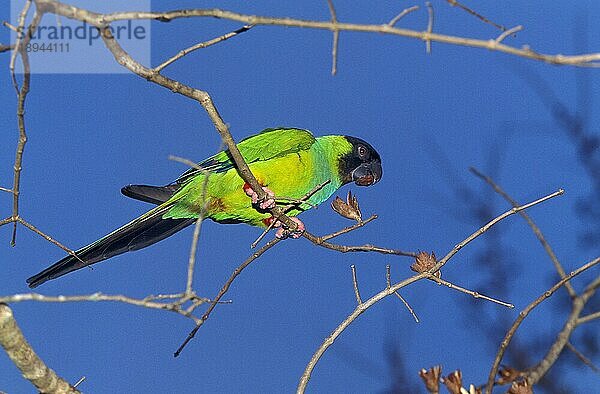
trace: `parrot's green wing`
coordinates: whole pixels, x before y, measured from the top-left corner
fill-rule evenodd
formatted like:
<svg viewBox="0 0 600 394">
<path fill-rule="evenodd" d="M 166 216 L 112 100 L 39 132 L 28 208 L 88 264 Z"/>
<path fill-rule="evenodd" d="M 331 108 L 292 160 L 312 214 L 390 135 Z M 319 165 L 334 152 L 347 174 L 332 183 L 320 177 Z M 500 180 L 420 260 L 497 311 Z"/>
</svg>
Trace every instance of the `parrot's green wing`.
<svg viewBox="0 0 600 394">
<path fill-rule="evenodd" d="M 268 160 L 304 150 L 308 150 L 316 142 L 315 138 L 310 131 L 301 129 L 289 128 L 270 128 L 262 131 L 258 134 L 242 140 L 237 145 L 247 164 Z M 194 168 L 187 171 L 178 178 L 174 183 L 179 184 L 183 184 L 200 173 L 206 171 L 216 173 L 226 172 L 234 167 L 234 163 L 228 151 L 224 150 L 198 164 L 201 170 Z"/>
</svg>

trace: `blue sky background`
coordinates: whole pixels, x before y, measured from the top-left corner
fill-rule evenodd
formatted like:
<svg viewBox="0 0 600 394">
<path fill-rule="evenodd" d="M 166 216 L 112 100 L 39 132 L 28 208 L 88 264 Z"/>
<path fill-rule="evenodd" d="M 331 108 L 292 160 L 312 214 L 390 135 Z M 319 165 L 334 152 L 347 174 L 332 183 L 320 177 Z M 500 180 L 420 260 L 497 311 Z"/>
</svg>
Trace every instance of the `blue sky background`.
<svg viewBox="0 0 600 394">
<path fill-rule="evenodd" d="M 346 244 L 370 243 L 407 250 L 432 250 L 441 256 L 488 220 L 509 207 L 467 171 L 470 165 L 492 174 L 514 198 L 525 203 L 563 187 L 567 194 L 530 210 L 568 272 L 597 256 L 599 247 L 583 247 L 578 238 L 591 227 L 574 209 L 593 190 L 575 148 L 524 75 L 539 77 L 569 109 L 576 110 L 578 93 L 587 88 L 588 125 L 597 125 L 597 71 L 553 66 L 482 50 L 433 43 L 433 53 L 426 55 L 424 42 L 377 34 L 341 33 L 337 76 L 331 77 L 331 33 L 278 27 L 258 27 L 222 44 L 193 53 L 165 70 L 165 75 L 209 92 L 237 140 L 267 127 L 292 126 L 310 129 L 317 135 L 340 133 L 358 136 L 370 142 L 381 153 L 385 177 L 372 188 L 345 187 L 337 193 L 343 197 L 349 188 L 358 195 L 364 215 L 379 214 L 379 220 L 338 240 Z M 310 357 L 325 337 L 356 307 L 349 265 L 356 265 L 363 299 L 385 288 L 385 265 L 390 263 L 394 282 L 412 275 L 409 259 L 371 254 L 341 254 L 316 247 L 304 239 L 282 242 L 243 272 L 226 297 L 234 303 L 219 306 L 178 359 L 171 356 L 192 327 L 192 322 L 174 314 L 110 303 L 12 304 L 17 320 L 34 349 L 59 375 L 72 382 L 86 375 L 85 392 L 293 392 Z M 219 149 L 219 138 L 205 112 L 192 101 L 132 75 L 32 75 L 32 90 L 27 100 L 28 141 L 23 165 L 21 207 L 22 216 L 69 247 L 81 247 L 144 212 L 149 206 L 122 196 L 119 189 L 128 183 L 166 184 L 187 168 L 166 158 L 172 154 L 199 161 Z M 315 368 L 308 392 L 381 392 L 393 388 L 393 378 L 403 371 L 417 390 L 424 391 L 417 374 L 418 369 L 442 363 L 445 374 L 460 367 L 466 382 L 484 383 L 501 337 L 489 338 L 492 317 L 511 324 L 518 312 L 550 286 L 557 278 L 548 258 L 523 220 L 512 216 L 455 256 L 442 272 L 446 280 L 516 304 L 512 311 L 430 283 L 417 283 L 401 291 L 422 321 L 417 325 L 397 298 L 385 299 L 359 318 L 333 345 Z M 103 293 L 140 296 L 184 290 L 191 228 L 152 247 L 118 257 L 44 285 L 39 291 L 47 295 Z M 524 31 L 505 42 L 518 46 L 527 44 L 537 51 L 569 54 L 600 49 L 592 44 L 599 42 L 600 32 L 592 22 L 600 17 L 600 4 L 592 0 L 573 3 L 508 1 L 472 7 L 504 26 L 524 25 Z M 241 225 L 203 224 L 194 286 L 200 296 L 213 297 L 236 266 L 252 252 L 249 247 L 261 230 Z M 0 227 L 1 294 L 28 292 L 24 279 L 64 256 L 63 251 L 21 227 L 15 248 L 9 246 L 11 226 Z M 152 24 L 152 66 L 186 47 L 240 27 L 239 23 L 221 20 L 195 19 Z M 0 130 L 0 186 L 10 187 L 17 135 L 15 98 L 8 71 L 9 54 L 0 54 Z M 565 320 L 566 292 L 560 292 L 525 321 L 516 338 L 537 346 L 532 359 L 539 359 Z M 203 2 L 201 7 L 220 7 L 244 13 L 329 20 L 326 1 L 231 3 Z M 436 1 L 434 32 L 494 39 L 499 32 L 443 1 Z M 340 21 L 383 24 L 413 2 L 335 2 Z M 325 205 L 301 216 L 311 233 L 325 234 L 350 224 Z M 0 390 L 12 393 L 34 391 L 2 352 L 0 359 Z M 563 369 L 555 378 L 579 391 L 598 385 L 598 376 L 582 365 Z M 399 26 L 423 30 L 427 23 L 427 9 L 423 8 L 400 21 Z M 482 219 L 472 213 L 481 207 L 457 192 L 466 188 L 492 209 Z M 199 6 L 191 0 L 154 2 L 156 11 Z M 0 193 L 0 217 L 11 215 L 12 198 Z M 502 252 L 501 265 L 491 272 L 489 250 Z M 574 282 L 578 289 L 597 273 L 598 269 Z M 397 352 L 403 363 L 390 363 L 389 352 Z M 0 19 L 9 19 L 7 3 L 0 8 Z M 8 43 L 8 30 L 0 29 L 0 42 Z M 578 89 L 577 78 L 588 75 Z"/>
</svg>

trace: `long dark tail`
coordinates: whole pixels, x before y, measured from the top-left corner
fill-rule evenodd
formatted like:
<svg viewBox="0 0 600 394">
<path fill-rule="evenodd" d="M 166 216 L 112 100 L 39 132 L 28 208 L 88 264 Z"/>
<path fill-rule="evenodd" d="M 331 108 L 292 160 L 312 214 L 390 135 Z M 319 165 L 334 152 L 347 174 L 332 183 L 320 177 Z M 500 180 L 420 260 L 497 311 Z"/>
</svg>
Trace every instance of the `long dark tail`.
<svg viewBox="0 0 600 394">
<path fill-rule="evenodd" d="M 27 279 L 29 287 L 34 288 L 49 280 L 55 279 L 63 275 L 128 251 L 139 250 L 166 238 L 193 223 L 195 219 L 191 218 L 175 219 L 163 219 L 162 217 L 171 205 L 162 205 L 153 209 L 93 243 L 76 251 L 77 257 L 69 255 L 43 271 Z"/>
</svg>

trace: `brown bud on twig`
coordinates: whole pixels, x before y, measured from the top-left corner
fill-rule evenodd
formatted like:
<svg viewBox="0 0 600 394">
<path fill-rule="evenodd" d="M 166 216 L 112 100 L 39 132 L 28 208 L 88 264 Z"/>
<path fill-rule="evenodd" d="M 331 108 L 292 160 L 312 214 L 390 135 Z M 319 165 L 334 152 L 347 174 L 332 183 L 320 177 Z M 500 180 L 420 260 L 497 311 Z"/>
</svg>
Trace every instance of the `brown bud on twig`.
<svg viewBox="0 0 600 394">
<path fill-rule="evenodd" d="M 362 222 L 362 216 L 356 196 L 352 195 L 351 191 L 349 191 L 345 202 L 340 198 L 336 196 L 334 200 L 331 204 L 333 210 L 342 216 L 349 219 L 354 220 L 358 222 Z"/>
<path fill-rule="evenodd" d="M 533 390 L 532 386 L 530 386 L 526 380 L 522 380 L 517 382 L 513 382 L 510 389 L 508 390 L 507 394 L 533 394 Z"/>
<path fill-rule="evenodd" d="M 460 370 L 456 370 L 443 379 L 442 377 L 442 383 L 447 387 L 448 391 L 452 394 L 461 394 L 462 389 L 466 391 L 462 386 L 462 374 Z"/>
<path fill-rule="evenodd" d="M 439 393 L 439 385 L 441 373 L 441 366 L 437 365 L 439 366 L 434 366 L 428 370 L 422 368 L 419 372 L 419 375 L 425 383 L 426 388 L 429 393 Z"/>
<path fill-rule="evenodd" d="M 500 385 L 504 385 L 515 381 L 520 378 L 524 376 L 523 372 L 513 368 L 503 365 L 498 372 L 499 378 L 497 382 Z"/>
<path fill-rule="evenodd" d="M 434 252 L 429 253 L 425 252 L 419 252 L 416 257 L 414 263 L 410 267 L 414 272 L 421 273 L 428 271 L 434 267 L 437 263 L 437 261 Z M 441 278 L 441 272 L 437 271 L 434 275 Z"/>
</svg>

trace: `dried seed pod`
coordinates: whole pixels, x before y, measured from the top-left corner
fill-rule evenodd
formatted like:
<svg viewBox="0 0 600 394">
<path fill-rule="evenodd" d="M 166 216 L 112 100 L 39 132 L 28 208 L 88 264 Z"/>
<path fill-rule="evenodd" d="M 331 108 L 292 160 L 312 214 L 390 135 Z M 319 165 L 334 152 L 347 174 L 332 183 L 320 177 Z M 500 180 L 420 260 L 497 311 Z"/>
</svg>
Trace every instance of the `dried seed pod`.
<svg viewBox="0 0 600 394">
<path fill-rule="evenodd" d="M 362 216 L 357 198 L 349 191 L 345 202 L 340 198 L 336 196 L 336 197 L 331 204 L 333 210 L 343 217 L 360 222 L 362 221 Z"/>
<path fill-rule="evenodd" d="M 422 368 L 419 372 L 419 375 L 425 383 L 426 388 L 429 393 L 439 393 L 439 385 L 442 367 L 438 365 L 433 367 L 428 370 Z"/>
<path fill-rule="evenodd" d="M 421 273 L 428 271 L 434 267 L 437 263 L 437 261 L 434 252 L 429 253 L 425 252 L 419 252 L 416 257 L 414 263 L 410 267 L 414 272 Z M 441 272 L 439 271 L 434 274 L 434 275 L 441 278 Z"/>
<path fill-rule="evenodd" d="M 463 390 L 465 390 L 462 386 L 462 374 L 460 370 L 456 370 L 443 379 L 442 377 L 442 383 L 447 387 L 448 391 L 452 394 L 461 394 Z"/>
</svg>

